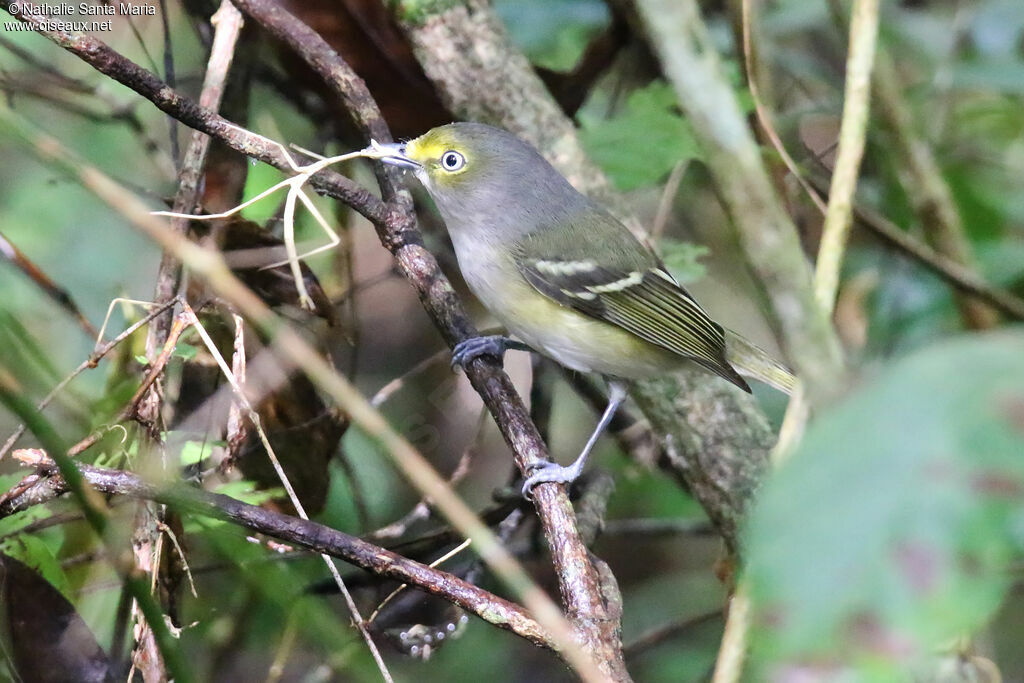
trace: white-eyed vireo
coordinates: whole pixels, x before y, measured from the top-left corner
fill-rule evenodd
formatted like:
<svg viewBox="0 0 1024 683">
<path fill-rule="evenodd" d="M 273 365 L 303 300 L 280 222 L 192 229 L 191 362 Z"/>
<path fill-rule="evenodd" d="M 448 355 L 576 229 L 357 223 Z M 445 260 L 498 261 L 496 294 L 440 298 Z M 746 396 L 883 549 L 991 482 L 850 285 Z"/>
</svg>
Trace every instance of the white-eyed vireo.
<svg viewBox="0 0 1024 683">
<path fill-rule="evenodd" d="M 484 353 L 500 357 L 510 348 L 533 349 L 574 370 L 600 373 L 609 381 L 609 403 L 597 427 L 579 457 L 569 468 L 548 462 L 529 476 L 523 491 L 543 482 L 569 482 L 579 476 L 589 452 L 625 397 L 624 381 L 656 377 L 668 373 L 689 361 L 750 392 L 740 372 L 789 392 L 793 375 L 759 349 L 713 321 L 651 251 L 606 210 L 575 190 L 533 147 L 504 130 L 477 123 L 455 123 L 433 129 L 410 142 L 375 146 L 366 152 L 386 162 L 413 170 L 434 200 L 450 232 L 461 271 L 474 294 L 520 342 L 501 336 L 478 337 L 461 342 L 454 350 L 452 363 L 463 364 Z"/>
</svg>

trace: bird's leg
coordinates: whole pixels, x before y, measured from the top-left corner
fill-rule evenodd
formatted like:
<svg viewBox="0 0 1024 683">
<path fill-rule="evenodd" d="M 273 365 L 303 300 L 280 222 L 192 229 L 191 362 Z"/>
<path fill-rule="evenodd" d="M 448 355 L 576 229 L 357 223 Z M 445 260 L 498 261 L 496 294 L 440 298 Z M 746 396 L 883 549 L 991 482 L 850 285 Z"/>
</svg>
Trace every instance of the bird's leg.
<svg viewBox="0 0 1024 683">
<path fill-rule="evenodd" d="M 578 457 L 570 466 L 564 467 L 552 462 L 541 463 L 535 467 L 535 471 L 527 478 L 523 486 L 523 496 L 529 498 L 534 486 L 546 482 L 569 483 L 579 477 L 583 470 L 586 461 L 599 438 L 613 418 L 617 410 L 626 398 L 626 387 L 623 382 L 616 380 L 608 380 L 609 390 L 608 403 L 597 426 Z"/>
<path fill-rule="evenodd" d="M 533 351 L 530 347 L 523 343 L 501 335 L 487 335 L 467 339 L 457 344 L 453 350 L 451 361 L 453 367 L 463 367 L 475 358 L 484 355 L 490 355 L 502 359 L 507 350 Z"/>
</svg>

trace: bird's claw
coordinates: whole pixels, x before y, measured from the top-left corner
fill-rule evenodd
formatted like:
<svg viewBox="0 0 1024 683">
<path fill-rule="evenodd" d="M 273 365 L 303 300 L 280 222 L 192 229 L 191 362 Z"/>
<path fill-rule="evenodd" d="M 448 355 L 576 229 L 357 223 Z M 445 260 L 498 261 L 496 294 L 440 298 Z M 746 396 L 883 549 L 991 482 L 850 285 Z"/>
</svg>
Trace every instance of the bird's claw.
<svg viewBox="0 0 1024 683">
<path fill-rule="evenodd" d="M 464 367 L 475 358 L 485 355 L 494 356 L 501 360 L 507 348 L 507 339 L 499 335 L 491 335 L 487 336 L 474 337 L 461 341 L 454 347 L 451 359 L 452 368 Z"/>
<path fill-rule="evenodd" d="M 580 469 L 576 463 L 567 467 L 559 465 L 553 462 L 538 462 L 529 467 L 531 473 L 526 479 L 522 488 L 522 494 L 527 500 L 532 499 L 532 489 L 536 486 L 543 483 L 562 483 L 567 484 L 572 482 L 580 476 Z"/>
</svg>

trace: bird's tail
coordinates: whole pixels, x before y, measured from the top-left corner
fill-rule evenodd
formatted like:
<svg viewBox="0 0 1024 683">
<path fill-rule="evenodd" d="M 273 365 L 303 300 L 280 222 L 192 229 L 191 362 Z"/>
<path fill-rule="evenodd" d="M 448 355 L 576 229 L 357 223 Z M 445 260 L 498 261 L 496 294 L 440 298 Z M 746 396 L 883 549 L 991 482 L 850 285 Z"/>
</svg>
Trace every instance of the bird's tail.
<svg viewBox="0 0 1024 683">
<path fill-rule="evenodd" d="M 726 350 L 726 359 L 741 375 L 761 381 L 787 394 L 791 394 L 795 384 L 796 378 L 788 368 L 762 349 L 728 328 L 725 332 Z"/>
</svg>

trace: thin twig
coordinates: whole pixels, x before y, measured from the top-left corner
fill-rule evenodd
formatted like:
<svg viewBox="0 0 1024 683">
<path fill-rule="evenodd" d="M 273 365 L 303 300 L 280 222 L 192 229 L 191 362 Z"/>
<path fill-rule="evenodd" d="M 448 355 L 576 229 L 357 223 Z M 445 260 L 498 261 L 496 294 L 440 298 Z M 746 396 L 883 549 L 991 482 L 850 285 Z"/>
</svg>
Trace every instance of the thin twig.
<svg viewBox="0 0 1024 683">
<path fill-rule="evenodd" d="M 916 261 L 958 290 L 982 299 L 996 309 L 1013 319 L 1024 321 L 1024 300 L 1009 290 L 993 285 L 972 269 L 934 249 L 878 212 L 861 202 L 856 202 L 853 207 L 854 216 L 858 224 L 879 239 L 907 257 Z M 812 176 L 809 181 L 822 192 L 827 191 L 826 182 Z"/>
<path fill-rule="evenodd" d="M 660 626 L 645 632 L 632 641 L 624 645 L 624 653 L 627 658 L 633 658 L 661 644 L 670 639 L 681 635 L 694 628 L 713 621 L 722 617 L 722 609 L 714 609 L 692 617 Z"/>
<path fill-rule="evenodd" d="M 245 442 L 248 431 L 242 415 L 242 406 L 239 398 L 235 397 L 231 400 L 225 431 L 227 445 L 225 451 L 225 457 L 217 467 L 220 472 L 229 471 L 234 465 L 241 454 L 241 450 Z M 242 317 L 236 314 L 232 314 L 232 319 L 235 329 L 233 348 L 231 372 L 234 382 L 241 386 L 245 386 L 246 382 L 247 360 L 245 347 L 244 324 Z"/>
<path fill-rule="evenodd" d="M 794 176 L 813 202 L 823 215 L 827 213 L 827 206 L 819 195 L 804 177 L 796 163 L 791 157 L 777 132 L 766 108 L 763 103 L 754 70 L 754 59 L 751 41 L 751 0 L 742 0 L 741 13 L 744 65 L 748 88 L 754 103 L 758 121 L 790 173 Z"/>
<path fill-rule="evenodd" d="M 409 587 L 409 584 L 402 583 L 380 602 L 367 620 L 367 623 L 372 623 L 386 605 L 402 592 Z M 429 564 L 430 568 L 435 568 L 453 557 L 469 547 L 470 541 L 466 540 L 444 554 Z"/>
<path fill-rule="evenodd" d="M 969 267 L 918 240 L 912 235 L 880 214 L 865 206 L 857 204 L 854 208 L 854 214 L 858 222 L 880 239 L 916 260 L 941 278 L 953 285 L 955 289 L 971 294 L 974 298 L 983 300 L 1006 315 L 1018 321 L 1024 321 L 1024 300 L 1006 289 L 994 286 Z"/>
<path fill-rule="evenodd" d="M 669 218 L 674 200 L 678 192 L 679 186 L 689 164 L 688 160 L 681 160 L 674 165 L 667 179 L 657 206 L 657 211 L 649 235 L 651 242 L 656 243 L 661 239 Z"/>
<path fill-rule="evenodd" d="M 829 199 L 815 270 L 815 292 L 820 306 L 827 311 L 833 310 L 846 245 L 852 223 L 852 205 L 865 144 L 871 88 L 871 73 L 873 68 L 878 29 L 878 0 L 856 0 L 853 6 L 846 74 L 844 104 L 837 155 L 829 193 Z"/>
<path fill-rule="evenodd" d="M 602 531 L 603 535 L 620 535 L 630 537 L 669 537 L 682 535 L 687 536 L 714 536 L 715 530 L 708 520 L 700 518 L 627 518 L 606 521 Z"/>
<path fill-rule="evenodd" d="M 142 417 L 137 415 L 139 406 L 149 390 L 163 372 L 165 365 L 170 358 L 180 336 L 185 330 L 187 326 L 179 316 L 173 323 L 163 348 L 150 366 L 146 376 L 124 408 L 122 408 L 111 422 L 118 423 L 126 420 L 135 415 L 142 421 Z M 93 446 L 102 438 L 103 430 L 96 430 L 69 448 L 67 455 L 71 457 L 75 457 Z M 152 432 L 155 428 L 154 424 L 143 422 L 144 426 Z"/>
<path fill-rule="evenodd" d="M 8 260 L 19 269 L 48 297 L 75 320 L 88 336 L 92 337 L 96 335 L 97 331 L 82 313 L 67 290 L 56 283 L 42 270 L 0 232 L 0 256 Z"/>
<path fill-rule="evenodd" d="M 210 20 L 216 30 L 199 99 L 199 106 L 215 112 L 219 107 L 234 54 L 234 49 L 241 31 L 243 17 L 228 0 L 222 0 L 220 7 Z M 198 130 L 194 130 L 182 161 L 177 190 L 171 211 L 178 213 L 195 213 L 200 195 L 200 183 L 211 138 Z M 171 299 L 180 287 L 181 266 L 173 256 L 164 252 L 158 272 L 154 300 L 158 304 Z M 147 343 L 147 352 L 163 344 L 170 324 L 170 316 L 161 316 L 154 321 Z M 179 218 L 171 220 L 171 228 L 180 234 L 187 234 L 189 219 Z M 171 116 L 171 124 L 178 120 Z M 176 131 L 172 124 L 172 138 Z"/>
</svg>

